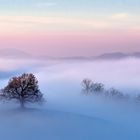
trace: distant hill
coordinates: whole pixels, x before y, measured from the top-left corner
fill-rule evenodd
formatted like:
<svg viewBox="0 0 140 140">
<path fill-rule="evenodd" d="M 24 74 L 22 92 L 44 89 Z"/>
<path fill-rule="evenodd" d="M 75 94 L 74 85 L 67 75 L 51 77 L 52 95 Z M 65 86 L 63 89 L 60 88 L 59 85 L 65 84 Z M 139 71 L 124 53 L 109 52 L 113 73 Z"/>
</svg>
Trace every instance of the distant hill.
<svg viewBox="0 0 140 140">
<path fill-rule="evenodd" d="M 131 58 L 140 58 L 140 52 L 128 53 L 116 52 L 112 52 L 114 53 L 105 53 L 94 58 L 97 60 L 98 59 L 104 60 L 102 59 L 110 59 L 111 60 L 112 59 L 117 60 L 118 59 Z"/>
<path fill-rule="evenodd" d="M 108 53 L 104 53 L 100 55 L 96 56 L 78 56 L 62 57 L 64 56 L 60 57 L 51 57 L 44 55 L 46 56 L 34 56 L 19 49 L 11 48 L 7 48 L 5 49 L 0 49 L 0 58 L 15 59 L 29 59 L 34 58 L 32 59 L 48 60 L 76 60 L 80 61 L 79 60 L 83 61 L 90 60 L 117 60 L 129 58 L 140 58 L 140 52 L 126 53 L 118 52 Z"/>
<path fill-rule="evenodd" d="M 0 49 L 0 58 L 14 58 L 12 59 L 16 58 L 14 59 L 19 58 L 29 58 L 33 57 L 29 54 L 23 51 L 17 49 L 11 48 L 10 49 L 6 48 L 7 49 Z"/>
<path fill-rule="evenodd" d="M 128 53 L 116 52 L 112 52 L 114 53 L 105 53 L 98 56 L 88 57 L 84 56 L 86 57 L 82 56 L 78 56 L 66 57 L 55 57 L 57 58 L 52 57 L 52 59 L 61 60 L 117 60 L 129 58 L 140 58 L 140 52 Z"/>
<path fill-rule="evenodd" d="M 133 57 L 140 58 L 140 52 L 135 52 L 130 55 Z"/>
<path fill-rule="evenodd" d="M 97 59 L 122 59 L 128 57 L 128 54 L 126 54 L 119 52 L 116 52 L 112 53 L 105 53 L 100 55 L 94 58 Z"/>
<path fill-rule="evenodd" d="M 82 60 L 80 61 L 87 60 L 118 60 L 128 58 L 140 58 L 140 52 L 128 53 L 116 52 L 112 52 L 114 53 L 106 53 L 96 56 L 91 57 L 81 56 L 77 56 L 63 57 L 51 57 L 43 56 L 39 57 L 40 59 L 44 59 L 59 60 Z"/>
</svg>

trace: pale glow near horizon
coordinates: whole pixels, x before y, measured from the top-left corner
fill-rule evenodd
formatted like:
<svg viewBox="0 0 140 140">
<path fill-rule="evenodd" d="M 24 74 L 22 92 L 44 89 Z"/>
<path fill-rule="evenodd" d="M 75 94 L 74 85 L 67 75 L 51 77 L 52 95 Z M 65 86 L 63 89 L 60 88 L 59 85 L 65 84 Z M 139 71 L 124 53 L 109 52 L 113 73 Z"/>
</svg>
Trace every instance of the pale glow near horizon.
<svg viewBox="0 0 140 140">
<path fill-rule="evenodd" d="M 136 0 L 132 2 L 130 0 L 126 0 L 126 3 L 121 0 L 114 2 L 108 0 L 105 5 L 104 0 L 94 1 L 88 0 L 88 2 L 84 0 L 80 3 L 79 0 L 68 2 L 65 0 L 52 1 L 48 0 L 32 1 L 32 0 L 21 2 L 14 0 L 14 2 L 7 0 L 7 2 L 4 1 L 0 1 L 0 48 L 17 48 L 23 50 L 32 54 L 40 55 L 59 56 L 91 56 L 105 52 L 111 52 L 115 51 L 124 52 L 129 52 L 140 51 L 140 24 L 139 15 L 140 9 L 136 6 L 140 3 Z"/>
</svg>

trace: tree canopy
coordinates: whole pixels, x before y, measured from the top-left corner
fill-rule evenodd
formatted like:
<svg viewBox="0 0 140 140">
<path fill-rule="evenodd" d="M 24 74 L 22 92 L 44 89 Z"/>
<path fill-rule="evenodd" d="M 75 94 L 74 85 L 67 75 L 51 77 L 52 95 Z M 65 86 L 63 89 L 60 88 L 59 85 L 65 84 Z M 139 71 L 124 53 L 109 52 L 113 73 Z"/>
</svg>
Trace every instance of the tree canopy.
<svg viewBox="0 0 140 140">
<path fill-rule="evenodd" d="M 28 102 L 33 103 L 37 102 L 41 102 L 43 99 L 43 95 L 40 90 L 38 85 L 38 81 L 36 77 L 32 74 L 31 73 L 29 74 L 23 74 L 20 76 L 11 78 L 8 83 L 8 84 L 3 90 L 3 97 L 4 97 L 9 100 L 15 99 L 19 101 L 21 105 L 21 107 L 24 107 L 24 104 Z"/>
</svg>

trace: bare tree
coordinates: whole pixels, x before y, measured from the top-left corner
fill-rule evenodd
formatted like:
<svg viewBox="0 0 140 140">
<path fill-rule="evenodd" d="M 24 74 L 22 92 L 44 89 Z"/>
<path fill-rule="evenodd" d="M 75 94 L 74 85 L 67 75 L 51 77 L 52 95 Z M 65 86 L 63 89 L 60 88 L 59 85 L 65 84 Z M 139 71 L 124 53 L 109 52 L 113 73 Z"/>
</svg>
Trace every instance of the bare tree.
<svg viewBox="0 0 140 140">
<path fill-rule="evenodd" d="M 103 92 L 104 88 L 104 85 L 101 83 L 94 83 L 92 89 L 94 92 Z"/>
<path fill-rule="evenodd" d="M 82 91 L 86 94 L 88 95 L 91 94 L 101 95 L 105 97 L 114 99 L 118 99 L 121 100 L 119 99 L 128 100 L 130 98 L 129 95 L 127 95 L 121 92 L 114 88 L 109 88 L 111 89 L 107 90 L 103 87 L 105 87 L 104 84 L 100 83 L 94 83 L 92 80 L 88 79 L 84 79 L 82 82 Z M 137 100 L 139 99 L 140 101 L 140 96 L 138 96 L 137 99 Z"/>
<path fill-rule="evenodd" d="M 140 94 L 139 94 L 134 98 L 137 103 L 140 103 Z"/>
<path fill-rule="evenodd" d="M 36 78 L 33 74 L 24 74 L 18 77 L 14 77 L 11 79 L 10 79 L 8 84 L 3 90 L 3 95 L 6 99 L 10 100 L 15 99 L 19 101 L 22 108 L 24 108 L 24 104 L 27 102 L 33 103 L 42 101 L 43 99 L 43 94 L 40 92 L 37 79 Z"/>
<path fill-rule="evenodd" d="M 84 79 L 82 82 L 82 86 L 83 90 L 84 93 L 88 94 L 92 92 L 93 84 L 92 80 L 88 79 Z"/>
<path fill-rule="evenodd" d="M 106 92 L 106 96 L 116 99 L 121 99 L 125 98 L 125 95 L 121 92 L 116 89 L 112 88 L 111 88 Z"/>
</svg>

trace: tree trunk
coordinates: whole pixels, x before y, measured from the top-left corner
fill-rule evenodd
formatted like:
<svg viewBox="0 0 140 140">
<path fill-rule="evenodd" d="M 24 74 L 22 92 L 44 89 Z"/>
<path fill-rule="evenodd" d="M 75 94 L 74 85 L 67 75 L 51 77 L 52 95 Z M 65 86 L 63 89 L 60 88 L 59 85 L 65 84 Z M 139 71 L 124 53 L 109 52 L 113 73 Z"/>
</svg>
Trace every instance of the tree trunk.
<svg viewBox="0 0 140 140">
<path fill-rule="evenodd" d="M 22 100 L 20 100 L 20 104 L 22 109 L 24 109 L 25 108 L 24 103 L 24 101 Z"/>
</svg>

